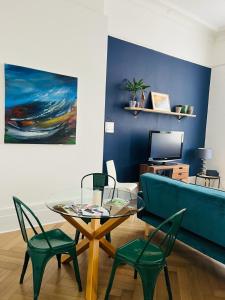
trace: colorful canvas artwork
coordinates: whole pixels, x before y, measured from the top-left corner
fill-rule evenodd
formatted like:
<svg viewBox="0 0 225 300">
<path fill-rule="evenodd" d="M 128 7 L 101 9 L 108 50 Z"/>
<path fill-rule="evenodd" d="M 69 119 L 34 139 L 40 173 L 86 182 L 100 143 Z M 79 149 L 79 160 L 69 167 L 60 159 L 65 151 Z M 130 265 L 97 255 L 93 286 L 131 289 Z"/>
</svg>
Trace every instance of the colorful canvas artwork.
<svg viewBox="0 0 225 300">
<path fill-rule="evenodd" d="M 76 144 L 76 128 L 77 106 L 77 78 L 57 74 L 33 69 L 19 66 L 6 64 L 5 67 L 5 143 L 41 144 Z"/>
</svg>

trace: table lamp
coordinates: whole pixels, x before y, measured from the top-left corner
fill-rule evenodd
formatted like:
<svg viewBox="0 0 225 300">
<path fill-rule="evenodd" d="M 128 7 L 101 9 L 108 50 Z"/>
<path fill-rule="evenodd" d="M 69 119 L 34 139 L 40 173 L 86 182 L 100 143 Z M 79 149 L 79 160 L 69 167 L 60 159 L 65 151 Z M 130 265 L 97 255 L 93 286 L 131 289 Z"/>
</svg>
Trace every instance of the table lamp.
<svg viewBox="0 0 225 300">
<path fill-rule="evenodd" d="M 207 171 L 206 164 L 206 160 L 208 160 L 212 158 L 212 149 L 210 148 L 198 148 L 196 152 L 197 157 L 201 159 L 201 165 L 200 172 L 198 173 L 202 174 L 206 174 L 206 169 Z"/>
</svg>

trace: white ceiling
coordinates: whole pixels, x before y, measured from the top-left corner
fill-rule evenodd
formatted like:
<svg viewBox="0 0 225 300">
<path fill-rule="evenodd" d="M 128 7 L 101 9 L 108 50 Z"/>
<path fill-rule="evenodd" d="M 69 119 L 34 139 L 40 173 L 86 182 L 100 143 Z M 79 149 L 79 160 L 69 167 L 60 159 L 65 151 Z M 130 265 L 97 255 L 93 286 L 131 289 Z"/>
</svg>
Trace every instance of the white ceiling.
<svg viewBox="0 0 225 300">
<path fill-rule="evenodd" d="M 179 11 L 187 16 L 188 16 L 203 24 L 212 29 L 218 31 L 225 29 L 225 0 L 156 0 L 162 3 L 169 7 Z"/>
</svg>

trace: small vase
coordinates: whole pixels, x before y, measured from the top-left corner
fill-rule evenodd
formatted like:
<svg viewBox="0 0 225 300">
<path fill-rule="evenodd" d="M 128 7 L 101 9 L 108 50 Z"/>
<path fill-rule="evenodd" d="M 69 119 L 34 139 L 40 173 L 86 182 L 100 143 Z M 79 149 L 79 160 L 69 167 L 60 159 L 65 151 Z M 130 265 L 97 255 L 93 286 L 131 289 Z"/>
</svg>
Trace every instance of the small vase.
<svg viewBox="0 0 225 300">
<path fill-rule="evenodd" d="M 179 105 L 175 107 L 175 112 L 177 113 L 181 113 L 182 106 L 180 105 Z"/>
<path fill-rule="evenodd" d="M 181 111 L 181 113 L 187 114 L 188 106 L 189 105 L 183 105 Z"/>
<path fill-rule="evenodd" d="M 136 102 L 138 102 L 134 100 L 130 100 L 129 103 L 129 107 L 136 107 Z"/>
<path fill-rule="evenodd" d="M 136 102 L 136 107 L 140 108 L 141 106 L 142 108 L 141 103 L 140 101 L 139 101 Z"/>
<path fill-rule="evenodd" d="M 193 114 L 194 110 L 194 106 L 190 105 L 188 107 L 187 113 L 189 114 Z"/>
<path fill-rule="evenodd" d="M 144 91 L 143 92 L 142 90 L 141 95 L 140 107 L 144 108 L 145 104 L 145 101 L 146 99 Z"/>
</svg>

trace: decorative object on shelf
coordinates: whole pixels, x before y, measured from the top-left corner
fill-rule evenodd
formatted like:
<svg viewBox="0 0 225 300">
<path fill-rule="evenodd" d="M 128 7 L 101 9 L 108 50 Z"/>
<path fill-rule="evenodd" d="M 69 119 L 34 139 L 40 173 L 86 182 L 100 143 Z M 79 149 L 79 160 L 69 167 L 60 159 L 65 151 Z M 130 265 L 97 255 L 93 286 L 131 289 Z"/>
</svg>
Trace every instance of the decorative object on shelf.
<svg viewBox="0 0 225 300">
<path fill-rule="evenodd" d="M 168 94 L 164 94 L 155 92 L 151 92 L 152 105 L 154 110 L 157 110 L 171 112 L 169 96 Z"/>
<path fill-rule="evenodd" d="M 175 112 L 177 113 L 181 113 L 182 105 L 176 105 L 175 108 Z"/>
<path fill-rule="evenodd" d="M 212 149 L 210 148 L 198 148 L 196 151 L 196 156 L 201 159 L 201 166 L 199 174 L 203 174 L 205 175 L 207 170 L 206 165 L 206 160 L 212 159 Z"/>
<path fill-rule="evenodd" d="M 143 79 L 138 80 L 138 82 L 134 77 L 132 82 L 128 80 L 125 86 L 125 89 L 131 93 L 131 99 L 129 103 L 130 108 L 131 107 L 135 107 L 135 106 L 139 107 L 143 107 L 145 100 L 145 95 L 143 99 L 142 96 L 141 95 L 141 100 L 139 104 L 137 106 L 137 92 L 141 91 L 143 96 L 144 94 L 144 90 L 151 86 L 145 84 L 143 80 Z"/>
<path fill-rule="evenodd" d="M 153 113 L 157 114 L 166 115 L 175 116 L 178 120 L 182 120 L 180 119 L 187 117 L 191 118 L 195 118 L 197 116 L 195 115 L 178 113 L 169 111 L 156 110 L 147 108 L 135 107 L 124 107 L 124 109 L 131 112 L 134 116 L 138 116 L 136 115 L 141 112 L 149 113 Z"/>
<path fill-rule="evenodd" d="M 136 107 L 136 105 L 137 101 L 135 100 L 130 100 L 129 103 L 129 107 L 133 107 L 131 108 Z"/>
<path fill-rule="evenodd" d="M 193 114 L 194 110 L 194 106 L 190 105 L 189 104 L 187 111 L 188 114 Z"/>
<path fill-rule="evenodd" d="M 144 108 L 145 106 L 146 97 L 145 94 L 145 89 L 149 88 L 151 86 L 147 85 L 146 85 L 143 83 L 141 90 L 141 96 L 140 107 Z"/>
<path fill-rule="evenodd" d="M 182 105 L 181 112 L 182 113 L 187 114 L 188 109 L 188 105 Z"/>
<path fill-rule="evenodd" d="M 6 64 L 5 69 L 5 143 L 40 144 L 76 144 L 76 126 L 77 104 L 77 78 L 38 70 L 19 66 Z"/>
<path fill-rule="evenodd" d="M 142 105 L 140 105 L 143 109 L 145 105 L 145 101 L 146 99 L 144 90 L 142 90 L 141 95 L 141 99 L 140 104 Z"/>
<path fill-rule="evenodd" d="M 141 108 L 141 102 L 139 101 L 137 101 L 136 106 L 137 108 Z"/>
</svg>

